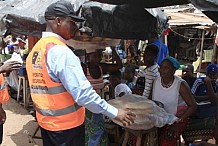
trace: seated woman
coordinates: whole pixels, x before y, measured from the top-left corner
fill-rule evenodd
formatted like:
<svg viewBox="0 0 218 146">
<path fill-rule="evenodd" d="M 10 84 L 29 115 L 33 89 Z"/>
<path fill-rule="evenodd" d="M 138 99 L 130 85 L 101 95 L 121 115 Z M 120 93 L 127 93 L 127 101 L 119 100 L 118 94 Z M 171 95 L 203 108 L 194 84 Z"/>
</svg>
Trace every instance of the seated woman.
<svg viewBox="0 0 218 146">
<path fill-rule="evenodd" d="M 95 50 L 88 50 L 87 55 L 87 64 L 82 64 L 84 72 L 87 78 L 90 82 L 96 92 L 101 95 L 101 88 L 102 90 L 104 86 L 103 75 L 104 73 L 108 73 L 118 71 L 121 67 L 122 69 L 122 63 L 119 57 L 114 48 L 112 48 L 112 54 L 116 62 L 116 64 L 114 64 L 100 63 L 101 57 L 101 55 L 99 51 Z M 88 138 L 88 142 L 85 144 L 88 146 L 99 146 L 99 145 L 103 146 L 107 146 L 108 144 L 108 140 L 107 135 L 105 132 L 105 127 L 104 123 L 103 116 L 102 114 L 95 114 L 87 110 L 86 111 L 86 118 L 85 122 L 86 132 L 86 141 Z"/>
<path fill-rule="evenodd" d="M 188 119 L 191 115 L 196 109 L 196 104 L 193 96 L 187 83 L 182 79 L 177 76 L 174 75 L 176 70 L 178 69 L 180 65 L 179 64 L 175 58 L 171 57 L 166 57 L 162 62 L 160 66 L 160 77 L 159 77 L 154 80 L 152 92 L 152 100 L 155 100 L 163 103 L 164 104 L 164 108 L 168 113 L 176 115 L 179 119 L 178 121 L 171 125 L 167 125 L 161 128 L 160 131 L 160 146 L 176 146 L 177 144 L 177 140 L 179 139 L 179 135 L 181 134 L 187 123 Z"/>
</svg>

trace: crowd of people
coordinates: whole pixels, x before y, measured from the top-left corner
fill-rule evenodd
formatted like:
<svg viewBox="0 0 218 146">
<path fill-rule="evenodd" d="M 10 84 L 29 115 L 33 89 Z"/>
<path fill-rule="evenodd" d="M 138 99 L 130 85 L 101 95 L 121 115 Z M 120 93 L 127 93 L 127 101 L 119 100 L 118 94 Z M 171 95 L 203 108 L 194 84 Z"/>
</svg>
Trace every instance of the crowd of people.
<svg viewBox="0 0 218 146">
<path fill-rule="evenodd" d="M 166 125 L 158 130 L 159 142 L 159 146 L 176 146 L 180 136 L 191 118 L 204 118 L 216 116 L 216 108 L 218 68 L 216 64 L 209 64 L 206 70 L 206 77 L 195 78 L 193 64 L 185 64 L 182 70 L 182 78 L 174 74 L 180 67 L 180 63 L 174 58 L 170 56 L 166 45 L 157 38 L 152 38 L 145 47 L 144 50 L 138 50 L 137 41 L 128 40 L 126 46 L 128 51 L 126 53 L 122 44 L 116 47 L 112 47 L 113 63 L 101 62 L 102 52 L 98 50 L 86 51 L 85 62 L 82 62 L 66 44 L 66 40 L 68 40 L 75 37 L 79 31 L 76 24 L 83 22 L 83 18 L 78 16 L 74 10 L 73 5 L 69 2 L 61 0 L 48 6 L 45 12 L 46 30 L 42 34 L 42 38 L 37 42 L 28 55 L 25 51 L 20 52 L 20 50 L 25 50 L 25 38 L 15 39 L 18 41 L 17 45 L 10 42 L 17 42 L 13 39 L 5 44 L 2 54 L 17 52 L 21 54 L 26 63 L 26 67 L 32 100 L 35 106 L 36 114 L 36 118 L 41 130 L 41 134 L 44 146 L 106 146 L 110 143 L 105 128 L 104 115 L 112 119 L 114 118 L 125 126 L 130 125 L 134 122 L 136 115 L 129 109 L 116 108 L 108 103 L 102 96 L 102 89 L 106 86 L 102 76 L 107 73 L 109 74 L 109 83 L 114 92 L 110 98 L 118 99 L 128 94 L 138 94 L 147 99 L 160 103 L 166 112 L 179 118 L 172 125 Z M 7 78 L 12 70 L 18 70 L 22 64 L 13 61 L 6 63 L 0 67 L 0 77 L 1 93 L 0 102 L 1 104 L 7 101 L 9 97 L 4 81 L 3 74 Z M 3 127 L 6 117 L 4 111 L 0 104 L 0 139 L 3 131 Z M 208 144 L 202 141 L 201 145 L 207 146 Z M 124 64 L 121 59 L 128 59 Z"/>
</svg>

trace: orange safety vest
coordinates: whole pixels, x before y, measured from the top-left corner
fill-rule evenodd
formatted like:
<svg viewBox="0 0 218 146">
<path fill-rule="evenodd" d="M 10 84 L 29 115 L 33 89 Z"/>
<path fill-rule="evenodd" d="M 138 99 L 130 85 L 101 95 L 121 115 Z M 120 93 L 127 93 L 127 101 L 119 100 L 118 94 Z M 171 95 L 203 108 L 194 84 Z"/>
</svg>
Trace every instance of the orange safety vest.
<svg viewBox="0 0 218 146">
<path fill-rule="evenodd" d="M 9 95 L 8 91 L 7 86 L 4 80 L 3 74 L 0 74 L 0 102 L 1 104 L 4 103 L 9 100 L 10 95 Z"/>
<path fill-rule="evenodd" d="M 41 38 L 36 44 L 28 56 L 26 66 L 29 83 L 31 92 L 31 96 L 33 101 L 35 105 L 37 121 L 41 127 L 47 130 L 53 131 L 57 131 L 70 129 L 76 127 L 80 125 L 84 122 L 85 112 L 85 108 L 78 105 L 75 101 L 71 94 L 65 89 L 62 83 L 52 81 L 48 73 L 46 63 L 46 58 L 48 50 L 55 45 L 62 45 L 67 47 L 65 43 L 58 38 L 52 36 L 50 37 Z"/>
</svg>

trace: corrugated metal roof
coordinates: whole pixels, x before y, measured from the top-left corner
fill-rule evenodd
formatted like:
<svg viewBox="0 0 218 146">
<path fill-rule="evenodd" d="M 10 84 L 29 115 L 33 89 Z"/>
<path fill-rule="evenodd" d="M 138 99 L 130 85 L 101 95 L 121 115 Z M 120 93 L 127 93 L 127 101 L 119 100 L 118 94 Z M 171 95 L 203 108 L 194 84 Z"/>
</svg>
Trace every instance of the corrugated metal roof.
<svg viewBox="0 0 218 146">
<path fill-rule="evenodd" d="M 191 13 L 175 12 L 165 12 L 167 16 L 171 17 L 170 18 L 169 22 L 168 22 L 170 26 L 174 26 L 189 25 L 212 25 L 215 23 L 205 15 L 202 13 Z"/>
</svg>

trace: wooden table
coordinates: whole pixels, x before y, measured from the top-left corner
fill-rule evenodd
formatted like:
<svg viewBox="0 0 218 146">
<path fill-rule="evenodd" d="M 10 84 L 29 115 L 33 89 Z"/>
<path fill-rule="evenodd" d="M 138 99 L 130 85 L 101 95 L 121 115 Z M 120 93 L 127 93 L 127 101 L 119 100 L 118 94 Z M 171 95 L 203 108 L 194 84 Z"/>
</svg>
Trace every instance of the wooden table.
<svg viewBox="0 0 218 146">
<path fill-rule="evenodd" d="M 136 136 L 137 140 L 136 141 L 136 146 L 141 146 L 142 144 L 142 140 L 143 142 L 142 138 L 145 137 L 144 139 L 144 143 L 146 143 L 143 145 L 150 146 L 157 146 L 158 142 L 158 138 L 157 129 L 155 126 L 154 128 L 152 128 L 148 130 L 134 130 L 126 128 L 123 129 L 125 129 L 125 133 L 124 140 L 122 144 L 122 146 L 126 146 L 129 138 L 130 134 L 134 134 L 132 135 Z"/>
</svg>

